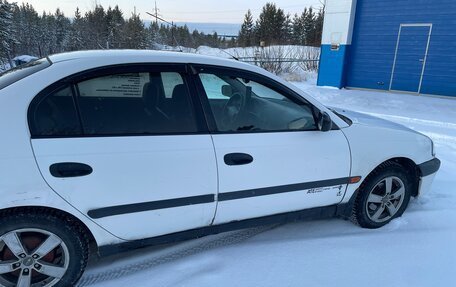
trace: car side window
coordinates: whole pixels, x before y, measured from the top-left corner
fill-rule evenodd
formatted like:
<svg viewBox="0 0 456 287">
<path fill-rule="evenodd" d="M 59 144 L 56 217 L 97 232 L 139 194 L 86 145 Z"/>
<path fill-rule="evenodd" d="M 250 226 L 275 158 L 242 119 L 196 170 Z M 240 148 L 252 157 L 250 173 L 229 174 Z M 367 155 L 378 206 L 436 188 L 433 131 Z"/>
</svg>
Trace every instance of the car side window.
<svg viewBox="0 0 456 287">
<path fill-rule="evenodd" d="M 200 73 L 199 77 L 207 97 L 215 119 L 218 131 L 222 132 L 277 131 L 316 130 L 316 125 L 312 107 L 304 101 L 296 101 L 281 93 L 263 84 L 247 78 L 232 76 L 228 74 Z"/>
<path fill-rule="evenodd" d="M 73 96 L 72 90 L 70 86 L 65 86 L 52 92 L 32 105 L 29 121 L 31 125 L 31 136 L 40 137 L 70 136 L 81 135 L 81 128 Z"/>
<path fill-rule="evenodd" d="M 90 135 L 124 135 L 189 133 L 196 132 L 197 128 L 189 93 L 183 77 L 178 73 L 130 73 L 116 74 L 98 77 L 77 83 L 77 87 L 79 94 L 78 101 L 85 134 Z"/>
<path fill-rule="evenodd" d="M 160 74 L 163 82 L 163 85 L 165 98 L 172 98 L 173 96 L 174 89 L 176 86 L 184 84 L 183 80 L 180 74 L 179 73 L 171 72 L 164 72 Z"/>
<path fill-rule="evenodd" d="M 200 74 L 201 81 L 206 92 L 206 93 L 210 99 L 223 99 L 227 100 L 229 96 L 229 93 L 225 95 L 224 92 L 226 93 L 227 89 L 226 87 L 230 87 L 230 85 L 222 79 L 219 77 L 213 74 Z M 224 88 L 225 87 L 225 90 L 223 90 Z"/>
</svg>

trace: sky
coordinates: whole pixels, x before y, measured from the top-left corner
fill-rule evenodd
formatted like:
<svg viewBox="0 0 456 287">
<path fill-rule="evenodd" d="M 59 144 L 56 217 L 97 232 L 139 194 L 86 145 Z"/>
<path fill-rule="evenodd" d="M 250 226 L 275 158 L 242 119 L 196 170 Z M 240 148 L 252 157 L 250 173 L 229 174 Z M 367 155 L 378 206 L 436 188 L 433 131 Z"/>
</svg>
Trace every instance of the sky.
<svg viewBox="0 0 456 287">
<path fill-rule="evenodd" d="M 306 7 L 320 8 L 322 0 L 278 0 L 274 1 L 254 0 L 229 0 L 225 1 L 215 0 L 157 0 L 157 4 L 160 16 L 169 21 L 180 22 L 227 23 L 242 23 L 245 14 L 250 8 L 256 20 L 262 8 L 267 2 L 274 2 L 279 7 L 283 9 L 289 14 L 300 13 Z M 64 12 L 66 16 L 73 16 L 77 6 L 83 13 L 94 8 L 96 4 L 100 4 L 105 7 L 118 5 L 123 12 L 125 17 L 129 17 L 136 7 L 136 10 L 144 20 L 152 20 L 153 18 L 144 12 L 153 12 L 154 8 L 154 0 L 89 0 L 19 0 L 18 3 L 30 3 L 40 14 L 44 11 L 49 12 L 54 12 L 58 7 Z"/>
</svg>

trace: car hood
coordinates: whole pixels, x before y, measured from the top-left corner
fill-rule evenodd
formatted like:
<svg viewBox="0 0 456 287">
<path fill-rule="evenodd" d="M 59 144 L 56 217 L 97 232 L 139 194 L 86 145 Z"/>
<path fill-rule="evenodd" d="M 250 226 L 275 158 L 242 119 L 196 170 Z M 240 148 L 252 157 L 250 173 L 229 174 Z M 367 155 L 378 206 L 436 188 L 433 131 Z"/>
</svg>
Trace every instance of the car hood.
<svg viewBox="0 0 456 287">
<path fill-rule="evenodd" d="M 331 109 L 344 116 L 350 119 L 354 125 L 355 124 L 368 126 L 372 126 L 390 129 L 401 130 L 415 133 L 419 133 L 400 124 L 396 123 L 363 113 L 351 111 L 349 110 L 337 108 L 331 108 Z"/>
</svg>

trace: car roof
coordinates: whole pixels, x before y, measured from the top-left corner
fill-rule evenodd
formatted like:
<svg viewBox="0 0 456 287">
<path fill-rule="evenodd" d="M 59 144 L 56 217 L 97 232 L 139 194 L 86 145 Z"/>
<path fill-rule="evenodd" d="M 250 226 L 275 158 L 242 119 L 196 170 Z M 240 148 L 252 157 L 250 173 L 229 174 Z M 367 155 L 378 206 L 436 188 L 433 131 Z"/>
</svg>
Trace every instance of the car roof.
<svg viewBox="0 0 456 287">
<path fill-rule="evenodd" d="M 89 60 L 95 62 L 100 61 L 100 65 L 106 65 L 106 61 L 111 64 L 136 63 L 189 63 L 198 64 L 217 65 L 243 69 L 254 70 L 258 72 L 259 70 L 264 71 L 253 65 L 229 59 L 219 57 L 188 53 L 167 51 L 141 50 L 89 50 L 87 51 L 79 51 L 62 53 L 48 56 L 52 63 L 56 63 L 73 60 Z"/>
</svg>

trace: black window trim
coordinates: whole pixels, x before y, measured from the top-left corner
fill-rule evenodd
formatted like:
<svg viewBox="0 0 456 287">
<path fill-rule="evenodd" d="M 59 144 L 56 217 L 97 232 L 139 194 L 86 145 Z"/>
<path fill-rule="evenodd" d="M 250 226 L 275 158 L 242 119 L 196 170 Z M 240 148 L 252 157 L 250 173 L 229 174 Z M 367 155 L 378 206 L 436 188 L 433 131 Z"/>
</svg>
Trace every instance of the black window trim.
<svg viewBox="0 0 456 287">
<path fill-rule="evenodd" d="M 250 79 L 276 91 L 299 103 L 304 102 L 312 108 L 315 118 L 317 113 L 321 111 L 294 91 L 286 86 L 266 76 L 251 71 L 238 69 L 230 67 L 214 65 L 187 63 L 129 63 L 127 64 L 119 64 L 99 67 L 79 72 L 64 78 L 48 86 L 36 95 L 28 107 L 27 118 L 31 139 L 74 138 L 122 137 L 163 136 L 199 135 L 216 134 L 245 134 L 268 133 L 301 132 L 316 131 L 318 130 L 297 130 L 245 131 L 218 131 L 212 111 L 202 83 L 199 77 L 199 73 L 203 72 L 214 73 L 226 73 L 233 72 L 240 77 L 244 76 Z M 113 134 L 88 135 L 84 133 L 84 127 L 81 116 L 77 96 L 77 82 L 116 73 L 141 72 L 153 72 L 155 68 L 157 72 L 175 72 L 180 73 L 183 77 L 190 95 L 190 100 L 195 117 L 198 131 L 194 132 L 170 133 L 135 133 Z M 32 130 L 33 123 L 31 123 L 33 108 L 36 104 L 56 90 L 66 85 L 72 86 L 73 100 L 75 103 L 79 120 L 81 127 L 81 134 L 71 135 L 33 135 Z M 333 122 L 333 130 L 339 130 L 339 127 Z"/>
<path fill-rule="evenodd" d="M 255 131 L 219 131 L 203 85 L 198 73 L 227 74 L 233 73 L 233 75 L 240 78 L 245 77 L 267 87 L 297 103 L 301 104 L 304 103 L 311 108 L 315 123 L 317 122 L 317 116 L 320 111 L 318 108 L 288 87 L 268 77 L 251 71 L 222 66 L 202 64 L 189 64 L 193 71 L 192 77 L 198 91 L 198 95 L 206 117 L 208 127 L 212 135 L 213 134 L 247 134 L 270 133 L 301 132 L 318 131 L 318 129 L 304 130 L 275 130 L 267 131 L 263 130 Z M 333 126 L 332 130 L 339 130 L 339 128 L 333 121 Z"/>
<path fill-rule="evenodd" d="M 87 138 L 110 137 L 130 137 L 153 136 L 172 136 L 209 134 L 209 131 L 203 110 L 199 99 L 197 95 L 196 88 L 191 77 L 189 77 L 188 66 L 184 63 L 130 63 L 128 64 L 121 64 L 105 66 L 87 70 L 68 76 L 52 84 L 45 88 L 34 97 L 28 108 L 27 117 L 31 139 L 71 138 Z M 84 133 L 84 126 L 80 111 L 78 99 L 79 93 L 77 83 L 83 81 L 114 74 L 127 73 L 132 72 L 138 73 L 145 72 L 175 72 L 181 74 L 190 95 L 190 102 L 192 110 L 194 114 L 197 128 L 197 132 L 149 133 L 124 133 L 92 135 Z M 75 104 L 80 126 L 81 133 L 73 135 L 34 135 L 32 131 L 33 124 L 32 122 L 35 106 L 58 89 L 65 86 L 70 86 L 72 90 L 73 100 Z"/>
<path fill-rule="evenodd" d="M 29 128 L 29 131 L 31 139 L 44 138 L 69 138 L 78 137 L 82 136 L 83 128 L 81 120 L 78 113 L 77 114 L 80 134 L 70 135 L 34 135 L 33 130 L 34 125 L 35 127 L 34 120 L 34 115 L 38 106 L 49 96 L 58 91 L 67 88 L 71 89 L 73 103 L 76 108 L 76 112 L 78 109 L 77 104 L 75 100 L 75 95 L 71 83 L 63 81 L 59 81 L 50 85 L 44 89 L 34 97 L 28 107 L 27 116 L 27 120 Z"/>
</svg>

